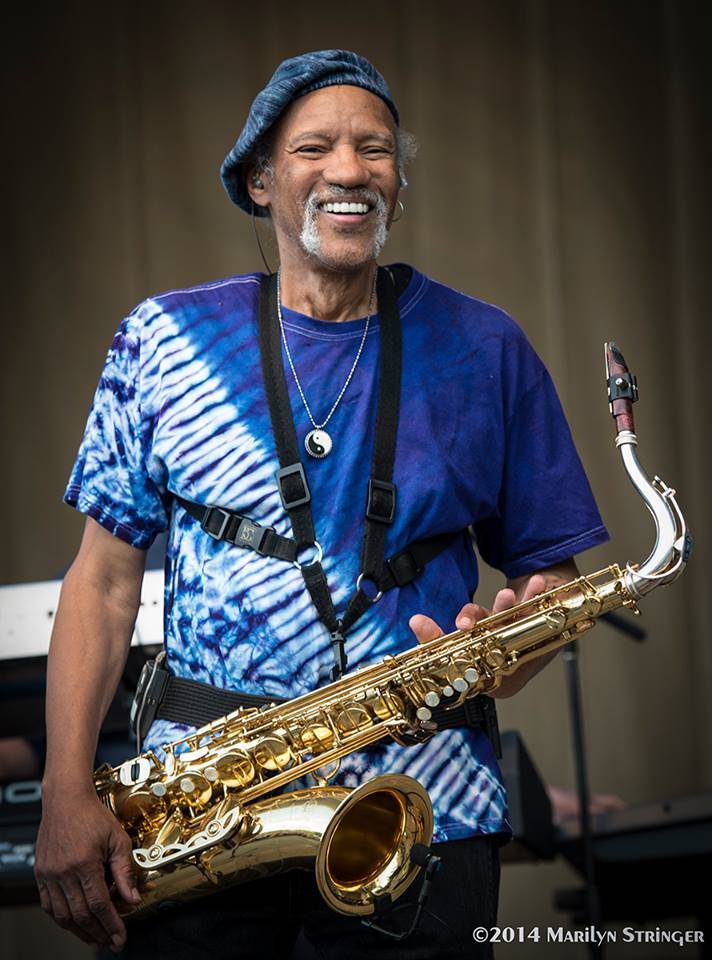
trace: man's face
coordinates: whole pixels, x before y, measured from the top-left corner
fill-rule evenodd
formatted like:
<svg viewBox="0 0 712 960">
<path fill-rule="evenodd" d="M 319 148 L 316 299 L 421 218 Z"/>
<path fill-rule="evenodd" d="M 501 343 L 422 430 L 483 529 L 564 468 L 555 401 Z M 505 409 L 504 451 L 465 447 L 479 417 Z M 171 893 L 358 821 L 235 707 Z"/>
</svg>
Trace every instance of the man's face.
<svg viewBox="0 0 712 960">
<path fill-rule="evenodd" d="M 386 239 L 398 194 L 399 180 L 396 151 L 396 128 L 389 110 L 380 98 L 360 87 L 341 85 L 327 87 L 304 96 L 291 105 L 277 124 L 272 142 L 271 161 L 273 176 L 263 174 L 264 189 L 252 193 L 256 202 L 269 204 L 282 259 L 315 260 L 329 269 L 350 272 L 377 258 Z"/>
</svg>

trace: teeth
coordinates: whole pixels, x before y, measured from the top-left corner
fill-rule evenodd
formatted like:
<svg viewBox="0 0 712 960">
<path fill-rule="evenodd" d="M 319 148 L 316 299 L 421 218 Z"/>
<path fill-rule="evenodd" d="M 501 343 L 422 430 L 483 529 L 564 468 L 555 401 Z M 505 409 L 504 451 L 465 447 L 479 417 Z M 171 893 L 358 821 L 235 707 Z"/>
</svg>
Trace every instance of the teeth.
<svg viewBox="0 0 712 960">
<path fill-rule="evenodd" d="M 326 212 L 341 213 L 364 214 L 370 210 L 367 204 L 359 202 L 327 202 L 321 206 Z"/>
</svg>

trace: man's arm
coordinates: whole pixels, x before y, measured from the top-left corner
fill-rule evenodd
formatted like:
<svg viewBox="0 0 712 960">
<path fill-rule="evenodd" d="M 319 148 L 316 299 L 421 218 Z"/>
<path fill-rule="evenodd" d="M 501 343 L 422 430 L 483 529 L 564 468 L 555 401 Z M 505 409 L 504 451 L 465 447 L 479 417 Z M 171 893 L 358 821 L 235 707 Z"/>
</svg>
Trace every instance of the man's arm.
<svg viewBox="0 0 712 960">
<path fill-rule="evenodd" d="M 494 613 L 498 613 L 572 580 L 580 575 L 573 559 L 569 559 L 532 574 L 509 580 L 506 587 L 497 593 L 491 611 L 476 603 L 466 603 L 457 616 L 455 624 L 458 629 L 467 629 L 476 622 Z M 491 695 L 496 698 L 507 698 L 518 692 L 559 652 L 554 651 L 521 665 L 513 675 L 504 678 L 501 684 Z M 426 642 L 445 633 L 430 617 L 418 614 L 411 617 L 409 623 L 419 642 Z"/>
<path fill-rule="evenodd" d="M 111 535 L 92 519 L 87 520 L 79 552 L 64 580 L 54 626 L 48 660 L 46 709 L 47 731 L 47 757 L 43 781 L 43 816 L 38 837 L 35 872 L 43 908 L 60 924 L 88 942 L 113 944 L 112 949 L 119 950 L 125 941 L 125 927 L 109 897 L 104 871 L 108 868 L 124 901 L 136 903 L 130 841 L 115 817 L 100 803 L 93 785 L 93 764 L 100 727 L 119 683 L 125 665 L 138 609 L 146 554 Z"/>
</svg>

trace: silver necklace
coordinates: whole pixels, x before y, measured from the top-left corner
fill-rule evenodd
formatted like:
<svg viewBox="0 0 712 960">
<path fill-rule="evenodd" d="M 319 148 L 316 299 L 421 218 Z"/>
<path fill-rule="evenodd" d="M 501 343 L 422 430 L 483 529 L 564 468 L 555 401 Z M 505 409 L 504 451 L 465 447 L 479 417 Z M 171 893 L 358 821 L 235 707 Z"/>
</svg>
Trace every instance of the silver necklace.
<svg viewBox="0 0 712 960">
<path fill-rule="evenodd" d="M 298 377 L 287 342 L 281 308 L 280 271 L 277 271 L 277 309 L 282 339 L 290 366 L 299 392 L 310 420 L 314 429 L 308 432 L 304 439 L 305 450 L 314 458 L 325 458 L 330 452 L 333 445 L 331 437 L 324 429 L 338 405 L 353 375 L 361 355 L 368 331 L 375 298 L 376 286 L 376 275 L 374 271 L 374 282 L 369 302 L 369 312 L 357 354 L 350 371 L 340 392 L 326 418 L 321 424 L 317 424 L 312 414 Z"/>
</svg>

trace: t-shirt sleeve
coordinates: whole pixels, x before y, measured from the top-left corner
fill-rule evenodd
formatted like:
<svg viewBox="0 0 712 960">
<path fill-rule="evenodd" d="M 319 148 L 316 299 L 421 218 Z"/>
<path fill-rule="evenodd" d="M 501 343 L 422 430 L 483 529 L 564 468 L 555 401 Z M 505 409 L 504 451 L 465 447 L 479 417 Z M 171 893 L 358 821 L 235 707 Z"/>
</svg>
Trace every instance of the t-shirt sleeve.
<svg viewBox="0 0 712 960">
<path fill-rule="evenodd" d="M 94 398 L 83 438 L 64 496 L 65 502 L 90 516 L 111 533 L 133 546 L 142 549 L 148 548 L 158 532 L 168 528 L 168 515 L 164 498 L 165 492 L 150 474 L 148 464 L 151 446 L 151 428 L 147 418 L 142 415 L 140 366 L 141 360 L 140 322 L 135 312 L 123 320 L 109 350 Z"/>
<path fill-rule="evenodd" d="M 473 528 L 480 554 L 488 564 L 503 571 L 507 578 L 516 578 L 565 560 L 582 551 L 609 539 L 573 441 L 560 401 L 548 372 L 531 347 L 527 345 L 518 351 L 528 369 L 509 378 L 527 386 L 509 405 L 510 415 L 505 426 L 503 463 L 498 507 L 494 514 L 480 520 Z"/>
</svg>

